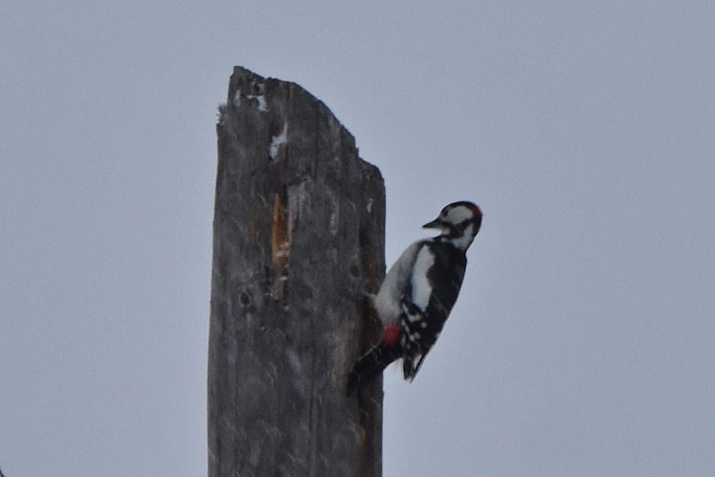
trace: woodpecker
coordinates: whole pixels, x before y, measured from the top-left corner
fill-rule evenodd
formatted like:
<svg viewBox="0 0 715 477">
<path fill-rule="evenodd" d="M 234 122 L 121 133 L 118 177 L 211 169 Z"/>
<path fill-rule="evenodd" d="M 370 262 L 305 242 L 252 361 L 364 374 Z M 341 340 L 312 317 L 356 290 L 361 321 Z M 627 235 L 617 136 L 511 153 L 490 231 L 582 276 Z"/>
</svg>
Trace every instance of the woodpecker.
<svg viewBox="0 0 715 477">
<path fill-rule="evenodd" d="M 480 229 L 482 218 L 481 209 L 474 203 L 467 201 L 458 201 L 445 206 L 436 219 L 424 225 L 424 228 L 440 230 L 440 235 L 414 243 L 404 251 L 388 272 L 374 300 L 375 309 L 384 327 L 380 342 L 356 362 L 347 379 L 347 395 L 377 377 L 391 363 L 402 357 L 404 378 L 411 382 L 415 377 L 428 353 L 436 341 L 457 298 L 462 284 L 467 263 L 466 252 Z"/>
</svg>

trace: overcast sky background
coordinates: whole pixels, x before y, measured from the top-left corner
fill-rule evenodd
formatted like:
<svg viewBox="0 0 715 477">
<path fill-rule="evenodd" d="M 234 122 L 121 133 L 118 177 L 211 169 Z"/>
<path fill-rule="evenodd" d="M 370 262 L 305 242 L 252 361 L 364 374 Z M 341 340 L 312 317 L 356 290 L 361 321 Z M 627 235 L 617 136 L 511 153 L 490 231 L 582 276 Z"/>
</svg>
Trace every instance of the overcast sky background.
<svg viewBox="0 0 715 477">
<path fill-rule="evenodd" d="M 419 227 L 452 200 L 471 199 L 483 207 L 485 224 L 472 249 L 463 292 L 441 337 L 415 382 L 407 386 L 394 366 L 385 373 L 384 476 L 699 476 L 715 474 L 715 8 L 711 2 L 533 2 L 235 1 L 184 2 L 4 0 L 0 5 L 0 465 L 7 477 L 206 476 L 206 378 L 217 106 L 225 100 L 232 67 L 240 64 L 262 75 L 295 81 L 325 102 L 355 137 L 363 158 L 381 168 L 387 187 L 387 260 L 390 264 L 408 244 L 426 234 Z"/>
</svg>

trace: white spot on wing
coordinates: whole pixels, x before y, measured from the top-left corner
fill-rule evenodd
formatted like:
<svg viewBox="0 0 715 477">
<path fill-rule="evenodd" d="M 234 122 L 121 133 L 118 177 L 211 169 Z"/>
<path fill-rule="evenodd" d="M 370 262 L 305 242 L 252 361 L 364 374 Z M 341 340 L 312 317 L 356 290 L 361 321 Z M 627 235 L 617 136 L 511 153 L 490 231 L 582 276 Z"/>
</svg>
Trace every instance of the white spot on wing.
<svg viewBox="0 0 715 477">
<path fill-rule="evenodd" d="M 412 275 L 412 300 L 415 305 L 423 311 L 427 309 L 432 291 L 432 286 L 427 276 L 427 272 L 434 263 L 435 257 L 430 248 L 426 246 L 421 248 L 416 258 Z"/>
</svg>

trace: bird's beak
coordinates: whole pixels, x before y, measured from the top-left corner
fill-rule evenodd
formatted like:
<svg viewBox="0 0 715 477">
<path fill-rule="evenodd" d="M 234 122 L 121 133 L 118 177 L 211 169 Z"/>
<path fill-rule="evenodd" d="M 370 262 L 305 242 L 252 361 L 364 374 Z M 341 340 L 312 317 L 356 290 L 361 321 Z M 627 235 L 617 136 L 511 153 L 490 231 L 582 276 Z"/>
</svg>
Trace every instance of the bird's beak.
<svg viewBox="0 0 715 477">
<path fill-rule="evenodd" d="M 428 229 L 443 229 L 445 228 L 443 222 L 438 218 L 436 219 L 423 225 L 422 227 Z"/>
</svg>

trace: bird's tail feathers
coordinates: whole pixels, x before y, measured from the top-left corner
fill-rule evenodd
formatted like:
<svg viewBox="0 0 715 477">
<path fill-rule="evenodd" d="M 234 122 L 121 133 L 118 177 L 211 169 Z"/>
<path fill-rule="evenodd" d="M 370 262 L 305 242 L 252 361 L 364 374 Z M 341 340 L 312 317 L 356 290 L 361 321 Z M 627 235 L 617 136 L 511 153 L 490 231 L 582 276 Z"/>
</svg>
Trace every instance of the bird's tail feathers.
<svg viewBox="0 0 715 477">
<path fill-rule="evenodd" d="M 405 356 L 403 363 L 403 371 L 404 379 L 412 383 L 423 363 L 427 353 L 425 353 L 414 356 Z"/>
<path fill-rule="evenodd" d="M 391 363 L 400 357 L 399 347 L 382 342 L 358 360 L 349 374 L 347 380 L 347 394 L 349 395 L 354 391 L 370 382 L 380 375 L 385 368 Z"/>
</svg>

